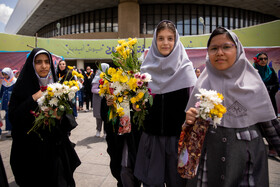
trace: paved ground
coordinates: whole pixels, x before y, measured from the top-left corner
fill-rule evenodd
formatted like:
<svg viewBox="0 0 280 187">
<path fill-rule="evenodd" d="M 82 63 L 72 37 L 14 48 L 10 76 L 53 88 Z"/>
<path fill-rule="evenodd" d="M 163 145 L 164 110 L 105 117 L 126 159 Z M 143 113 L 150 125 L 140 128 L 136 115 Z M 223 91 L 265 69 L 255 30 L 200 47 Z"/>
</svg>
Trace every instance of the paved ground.
<svg viewBox="0 0 280 187">
<path fill-rule="evenodd" d="M 85 113 L 79 113 L 78 116 L 77 121 L 79 125 L 76 129 L 72 130 L 71 139 L 76 144 L 75 148 L 82 162 L 82 163 L 76 170 L 74 176 L 76 183 L 76 187 L 116 187 L 116 181 L 113 177 L 110 172 L 109 165 L 109 156 L 106 151 L 107 147 L 106 140 L 102 137 L 95 137 L 96 129 L 95 119 L 92 115 L 92 111 Z M 5 138 L 6 133 L 4 130 L 2 136 L 2 141 L 0 141 L 0 151 L 2 156 L 6 171 L 10 187 L 17 187 L 14 181 L 14 179 L 9 162 L 10 151 L 11 143 L 11 138 Z M 269 159 L 269 167 L 270 187 L 280 187 L 280 161 L 279 157 L 274 159 Z M 100 135 L 103 136 L 103 131 Z"/>
</svg>

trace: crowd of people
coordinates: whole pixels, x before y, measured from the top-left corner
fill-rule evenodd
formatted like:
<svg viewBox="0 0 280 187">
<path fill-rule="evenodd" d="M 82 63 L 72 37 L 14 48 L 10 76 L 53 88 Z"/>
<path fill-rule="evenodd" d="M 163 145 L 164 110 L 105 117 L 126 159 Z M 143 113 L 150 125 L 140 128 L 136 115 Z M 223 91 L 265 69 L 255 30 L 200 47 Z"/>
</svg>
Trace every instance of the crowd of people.
<svg viewBox="0 0 280 187">
<path fill-rule="evenodd" d="M 79 111 L 83 111 L 86 102 L 85 113 L 93 107 L 93 116 L 96 120 L 96 136 L 100 138 L 103 124 L 103 133 L 107 143 L 107 151 L 110 157 L 110 171 L 117 181 L 117 186 L 132 187 L 152 187 L 168 186 L 172 187 L 233 186 L 269 186 L 268 175 L 268 156 L 280 156 L 280 127 L 277 117 L 278 113 L 275 96 L 279 88 L 279 83 L 276 73 L 268 64 L 268 55 L 263 52 L 257 54 L 252 65 L 247 58 L 242 44 L 235 33 L 223 27 L 219 27 L 213 31 L 207 43 L 206 67 L 202 72 L 198 69 L 194 69 L 193 64 L 189 59 L 175 26 L 171 21 L 165 20 L 159 23 L 155 30 L 151 46 L 147 55 L 141 66 L 141 73 L 148 73 L 153 77 L 148 86 L 153 94 L 153 106 L 146 106 L 148 113 L 144 121 L 144 128 L 139 129 L 132 121 L 131 132 L 123 135 L 118 134 L 118 125 L 113 125 L 112 121 L 108 121 L 108 109 L 114 103 L 113 99 L 99 96 L 100 73 L 109 69 L 109 64 L 102 63 L 96 72 L 89 66 L 84 70 L 76 70 L 84 75 L 84 78 L 73 77 L 64 60 L 59 61 L 57 68 L 54 67 L 50 53 L 46 49 L 37 48 L 33 49 L 27 59 L 21 71 L 13 71 L 9 68 L 3 68 L 2 73 L 3 78 L 0 96 L 2 103 L 2 110 L 6 110 L 5 125 L 6 129 L 13 140 L 12 144 L 10 162 L 16 183 L 20 186 L 66 187 L 75 186 L 73 172 L 81 163 L 74 149 L 75 145 L 70 141 L 71 131 L 78 125 L 75 120 Z M 202 150 L 201 157 L 195 178 L 191 179 L 182 178 L 177 172 L 178 152 L 178 143 L 182 127 L 188 125 L 193 126 L 197 118 L 196 95 L 201 88 L 209 90 L 215 90 L 224 96 L 223 105 L 228 109 L 220 124 L 216 128 L 210 122 Z M 72 79 L 78 81 L 79 90 L 71 103 L 73 114 L 58 115 L 54 112 L 56 127 L 51 133 L 42 134 L 43 141 L 35 134 L 27 134 L 34 121 L 34 116 L 30 112 L 38 107 L 37 101 L 42 95 L 41 87 L 51 83 L 68 81 Z M 269 143 L 269 153 L 267 153 L 263 138 Z M 131 104 L 131 113 L 139 111 L 135 106 Z M 120 123 L 119 117 L 115 123 Z"/>
</svg>

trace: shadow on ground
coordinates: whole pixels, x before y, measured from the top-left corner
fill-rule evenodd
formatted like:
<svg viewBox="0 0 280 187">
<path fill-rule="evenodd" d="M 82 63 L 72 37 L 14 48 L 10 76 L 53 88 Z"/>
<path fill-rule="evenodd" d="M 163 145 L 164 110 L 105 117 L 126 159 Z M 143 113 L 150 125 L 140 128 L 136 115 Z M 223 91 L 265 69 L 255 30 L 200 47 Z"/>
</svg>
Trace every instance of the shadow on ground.
<svg viewBox="0 0 280 187">
<path fill-rule="evenodd" d="M 88 137 L 82 140 L 77 142 L 76 145 L 77 146 L 85 146 L 89 147 L 89 144 L 103 142 L 105 141 L 105 139 L 101 137 L 91 136 L 92 137 Z"/>
</svg>

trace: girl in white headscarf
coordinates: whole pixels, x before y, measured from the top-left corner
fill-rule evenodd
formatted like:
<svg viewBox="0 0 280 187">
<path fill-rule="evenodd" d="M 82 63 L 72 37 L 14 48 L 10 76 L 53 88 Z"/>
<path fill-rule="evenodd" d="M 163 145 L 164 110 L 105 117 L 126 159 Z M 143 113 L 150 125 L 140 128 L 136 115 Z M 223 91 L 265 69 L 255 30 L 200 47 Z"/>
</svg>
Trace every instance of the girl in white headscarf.
<svg viewBox="0 0 280 187">
<path fill-rule="evenodd" d="M 212 187 L 221 186 L 269 186 L 268 181 L 268 166 L 266 150 L 260 130 L 264 130 L 264 134 L 268 134 L 268 141 L 274 143 L 278 141 L 277 149 L 279 155 L 279 136 L 274 128 L 275 124 L 279 126 L 268 94 L 266 88 L 257 72 L 247 59 L 245 55 L 244 49 L 237 36 L 232 32 L 224 28 L 217 28 L 210 36 L 207 46 L 208 54 L 206 62 L 206 68 L 202 73 L 195 86 L 186 109 L 186 124 L 191 125 L 195 123 L 197 112 L 194 107 L 197 100 L 195 96 L 200 88 L 215 90 L 224 95 L 224 101 L 223 105 L 227 108 L 227 112 L 223 117 L 220 125 L 216 128 L 210 125 L 207 132 L 202 151 L 202 155 L 198 169 L 197 177 L 189 181 L 187 186 L 208 186 Z"/>
<path fill-rule="evenodd" d="M 5 117 L 6 127 L 6 131 L 8 131 L 7 136 L 7 137 L 11 137 L 11 124 L 8 118 L 8 106 L 10 98 L 16 79 L 11 68 L 10 68 L 7 67 L 2 70 L 2 75 L 4 78 L 2 82 L 2 84 L 0 94 L 0 99 L 2 103 L 2 110 L 5 110 L 6 114 Z M 1 128 L 0 127 L 0 137 L 2 132 Z"/>
<path fill-rule="evenodd" d="M 189 96 L 189 88 L 195 85 L 196 77 L 192 63 L 189 59 L 183 45 L 180 41 L 179 35 L 174 25 L 171 21 L 165 20 L 160 22 L 155 30 L 151 47 L 141 67 L 141 73 L 149 73 L 152 77 L 152 82 L 149 83 L 149 87 L 154 95 L 154 101 L 152 106 L 148 110 L 148 114 L 144 122 L 144 131 L 141 138 L 137 155 L 135 170 L 134 175 L 143 182 L 143 186 L 164 186 L 165 183 L 168 186 L 177 186 L 175 187 L 185 186 L 186 180 L 182 179 L 177 172 L 177 146 L 182 124 L 185 117 L 184 110 L 187 104 Z"/>
</svg>

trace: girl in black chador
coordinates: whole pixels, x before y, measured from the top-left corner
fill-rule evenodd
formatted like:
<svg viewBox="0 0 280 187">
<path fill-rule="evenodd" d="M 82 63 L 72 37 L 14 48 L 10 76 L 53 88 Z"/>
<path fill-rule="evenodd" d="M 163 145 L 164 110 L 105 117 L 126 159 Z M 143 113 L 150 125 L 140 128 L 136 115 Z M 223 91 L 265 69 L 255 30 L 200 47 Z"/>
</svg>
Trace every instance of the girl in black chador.
<svg viewBox="0 0 280 187">
<path fill-rule="evenodd" d="M 72 77 L 72 73 L 70 71 L 69 73 L 67 72 L 71 70 L 68 69 L 66 62 L 64 60 L 60 60 L 58 64 L 57 69 L 56 75 L 59 82 L 62 83 L 65 81 L 69 81 Z"/>
<path fill-rule="evenodd" d="M 12 126 L 12 136 L 13 140 L 12 145 L 10 162 L 16 183 L 22 187 L 75 187 L 75 182 L 73 176 L 73 172 L 81 163 L 69 139 L 68 134 L 77 124 L 73 116 L 68 114 L 60 117 L 56 116 L 56 124 L 52 129 L 50 133 L 48 130 L 43 131 L 39 131 L 42 138 L 41 140 L 37 134 L 32 132 L 27 134 L 34 124 L 35 116 L 29 111 L 34 111 L 38 106 L 37 101 L 42 95 L 41 87 L 57 81 L 50 52 L 40 48 L 33 49 L 28 57 L 14 88 L 10 101 L 9 110 L 9 116 Z"/>
</svg>

